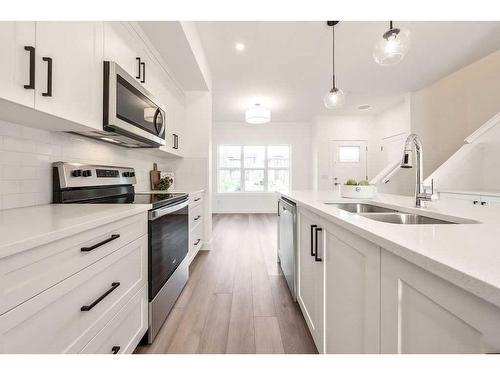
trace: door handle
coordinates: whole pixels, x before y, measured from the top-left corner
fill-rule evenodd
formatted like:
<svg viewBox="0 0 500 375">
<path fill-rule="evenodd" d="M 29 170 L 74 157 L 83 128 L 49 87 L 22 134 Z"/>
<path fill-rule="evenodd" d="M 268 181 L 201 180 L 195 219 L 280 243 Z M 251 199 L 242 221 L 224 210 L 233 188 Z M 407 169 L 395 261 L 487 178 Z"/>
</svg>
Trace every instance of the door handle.
<svg viewBox="0 0 500 375">
<path fill-rule="evenodd" d="M 35 47 L 31 46 L 24 46 L 24 50 L 29 51 L 29 84 L 24 86 L 25 89 L 35 89 Z"/>
<path fill-rule="evenodd" d="M 114 282 L 111 284 L 111 288 L 109 289 L 102 295 L 89 305 L 85 305 L 81 307 L 81 311 L 89 311 L 93 308 L 98 304 L 111 293 L 118 287 L 120 286 L 120 282 Z"/>
<path fill-rule="evenodd" d="M 195 246 L 199 244 L 201 240 L 202 239 L 197 239 L 195 243 L 194 244 Z"/>
<path fill-rule="evenodd" d="M 114 234 L 109 238 L 104 240 L 94 245 L 87 247 L 83 247 L 81 248 L 81 252 L 89 252 L 101 246 L 114 240 L 119 238 L 120 236 L 120 234 Z"/>
<path fill-rule="evenodd" d="M 317 227 L 317 225 L 311 225 L 311 230 L 310 234 L 311 240 L 310 248 L 311 252 L 311 256 L 315 257 L 316 256 L 314 252 L 314 234 L 315 230 Z"/>
<path fill-rule="evenodd" d="M 201 217 L 200 215 L 199 215 L 195 217 L 194 220 L 195 221 L 199 220 Z"/>
<path fill-rule="evenodd" d="M 315 261 L 318 262 L 322 262 L 322 257 L 321 259 L 318 255 L 318 232 L 321 232 L 322 230 L 322 228 L 316 228 L 315 233 Z"/>
<path fill-rule="evenodd" d="M 146 76 L 145 62 L 140 62 L 140 64 L 142 68 L 142 78 L 140 82 L 145 84 Z"/>
<path fill-rule="evenodd" d="M 43 93 L 42 92 L 42 96 L 47 97 L 52 97 L 52 58 L 48 57 L 42 57 L 42 60 L 47 62 L 47 91 Z"/>
<path fill-rule="evenodd" d="M 138 73 L 135 78 L 137 79 L 141 79 L 141 59 L 140 57 L 136 57 L 136 61 L 138 62 Z"/>
</svg>

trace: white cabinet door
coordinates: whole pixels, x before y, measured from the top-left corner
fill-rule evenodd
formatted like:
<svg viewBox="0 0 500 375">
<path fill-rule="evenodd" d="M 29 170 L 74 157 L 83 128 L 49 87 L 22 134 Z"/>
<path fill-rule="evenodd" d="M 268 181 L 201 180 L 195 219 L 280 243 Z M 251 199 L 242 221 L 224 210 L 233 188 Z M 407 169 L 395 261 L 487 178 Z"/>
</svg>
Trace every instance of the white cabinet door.
<svg viewBox="0 0 500 375">
<path fill-rule="evenodd" d="M 130 26 L 123 22 L 105 22 L 104 29 L 104 59 L 108 61 L 114 61 L 128 73 L 140 81 L 142 73 L 140 50 L 136 34 Z"/>
<path fill-rule="evenodd" d="M 103 22 L 37 22 L 36 29 L 36 70 L 37 74 L 36 83 L 35 108 L 44 112 L 97 129 L 102 129 L 103 41 Z M 51 77 L 49 75 L 52 68 Z"/>
<path fill-rule="evenodd" d="M 325 243 L 325 352 L 329 354 L 366 353 L 379 353 L 380 284 L 380 248 L 373 244 L 343 229 L 333 225 L 327 225 Z"/>
<path fill-rule="evenodd" d="M 26 87 L 30 85 L 30 56 L 32 53 L 33 59 L 31 65 L 35 63 L 35 22 L 29 22 L 5 21 L 0 23 L 0 44 L 2 51 L 0 55 L 0 97 L 26 106 L 33 107 L 34 103 L 34 88 Z M 32 71 L 31 78 L 33 87 L 35 86 L 34 77 L 34 72 Z M 29 52 L 31 48 L 33 52 Z"/>
<path fill-rule="evenodd" d="M 316 231 L 321 228 L 321 222 L 317 216 L 307 211 L 299 209 L 298 221 L 299 231 L 299 247 L 298 286 L 297 299 L 302 311 L 319 353 L 324 353 L 324 335 L 323 331 L 324 327 L 324 286 L 323 273 L 324 265 L 323 261 L 317 261 L 315 256 L 312 255 L 317 248 L 319 258 L 323 257 L 324 245 L 324 235 L 322 229 L 317 236 L 318 240 L 316 243 Z"/>
<path fill-rule="evenodd" d="M 487 353 L 500 351 L 500 308 L 493 305 L 418 267 L 382 249 L 381 267 L 381 353 Z"/>
</svg>

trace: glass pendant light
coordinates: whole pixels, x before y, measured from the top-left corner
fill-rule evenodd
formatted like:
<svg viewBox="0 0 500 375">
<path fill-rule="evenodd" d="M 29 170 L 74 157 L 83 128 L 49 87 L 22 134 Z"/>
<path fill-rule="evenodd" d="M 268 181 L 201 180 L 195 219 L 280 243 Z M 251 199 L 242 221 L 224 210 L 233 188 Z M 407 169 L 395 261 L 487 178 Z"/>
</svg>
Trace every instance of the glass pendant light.
<svg viewBox="0 0 500 375">
<path fill-rule="evenodd" d="M 335 72 L 334 68 L 335 58 L 334 49 L 335 51 L 335 39 L 334 26 L 340 21 L 328 21 L 327 24 L 328 26 L 332 27 L 332 87 L 330 91 L 325 95 L 323 100 L 326 108 L 331 109 L 338 108 L 342 107 L 345 103 L 345 97 L 344 92 L 340 89 L 336 87 Z"/>
<path fill-rule="evenodd" d="M 381 40 L 376 43 L 373 52 L 373 56 L 375 60 L 379 65 L 386 66 L 396 65 L 404 58 L 410 47 L 410 35 L 408 30 L 401 28 L 393 28 L 393 21 L 390 21 L 389 29 L 383 35 Z"/>
</svg>

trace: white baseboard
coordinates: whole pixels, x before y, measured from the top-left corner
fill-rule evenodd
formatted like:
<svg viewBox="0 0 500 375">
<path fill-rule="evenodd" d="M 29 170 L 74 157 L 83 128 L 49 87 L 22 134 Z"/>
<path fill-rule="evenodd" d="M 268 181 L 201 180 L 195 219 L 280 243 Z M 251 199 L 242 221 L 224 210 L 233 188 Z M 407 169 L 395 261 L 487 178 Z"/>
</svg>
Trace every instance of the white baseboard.
<svg viewBox="0 0 500 375">
<path fill-rule="evenodd" d="M 213 211 L 213 214 L 271 214 L 276 213 L 276 209 L 236 209 L 234 210 L 221 210 Z"/>
</svg>

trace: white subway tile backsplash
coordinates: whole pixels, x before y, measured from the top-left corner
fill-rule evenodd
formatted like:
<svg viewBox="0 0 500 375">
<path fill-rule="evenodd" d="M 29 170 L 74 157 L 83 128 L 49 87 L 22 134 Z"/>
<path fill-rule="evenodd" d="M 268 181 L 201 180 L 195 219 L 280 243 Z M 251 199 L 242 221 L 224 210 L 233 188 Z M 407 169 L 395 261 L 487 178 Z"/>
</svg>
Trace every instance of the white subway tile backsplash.
<svg viewBox="0 0 500 375">
<path fill-rule="evenodd" d="M 176 188 L 181 189 L 199 188 L 205 186 L 206 170 L 206 160 L 194 158 L 174 159 L 162 159 L 140 151 L 120 147 L 63 132 L 51 132 L 22 126 L 0 121 L 0 209 L 4 209 L 50 203 L 52 199 L 52 163 L 57 161 L 74 162 L 133 167 L 136 171 L 137 183 L 135 187 L 137 191 L 150 190 L 149 172 L 152 168 L 154 162 L 157 162 L 160 170 L 176 172 Z"/>
</svg>

